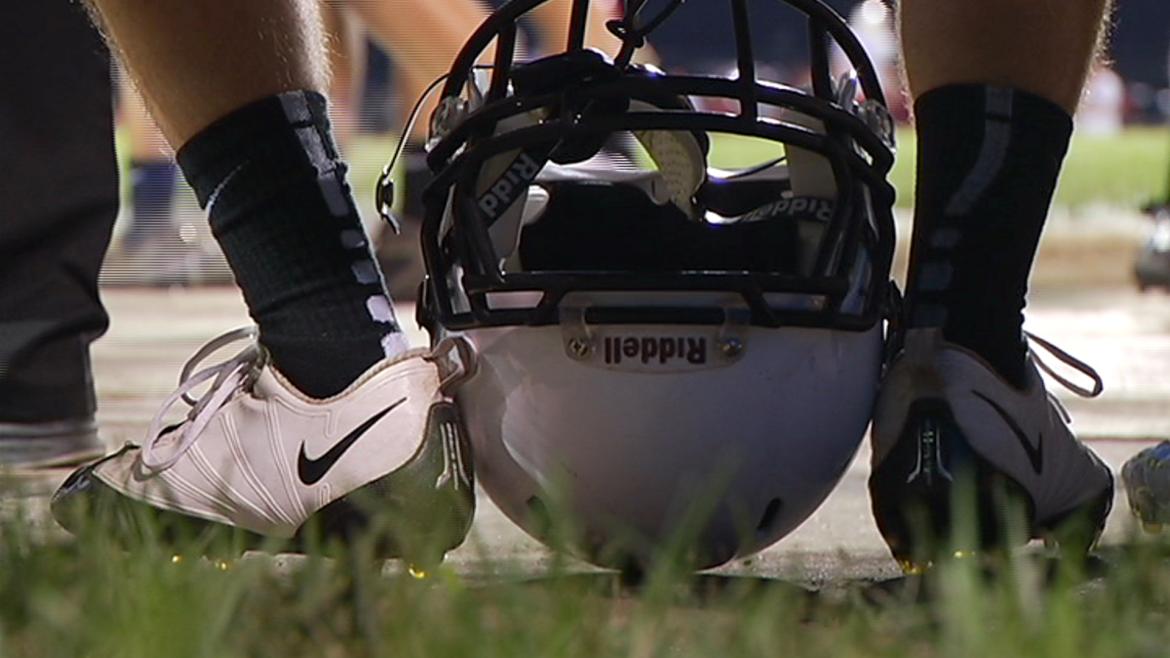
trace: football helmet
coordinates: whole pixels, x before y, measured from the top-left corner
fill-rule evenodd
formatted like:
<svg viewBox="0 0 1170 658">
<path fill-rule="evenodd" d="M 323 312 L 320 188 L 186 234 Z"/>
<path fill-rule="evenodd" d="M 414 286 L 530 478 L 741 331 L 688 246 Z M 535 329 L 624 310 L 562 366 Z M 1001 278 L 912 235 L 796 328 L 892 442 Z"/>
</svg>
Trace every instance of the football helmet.
<svg viewBox="0 0 1170 658">
<path fill-rule="evenodd" d="M 668 547 L 691 568 L 706 568 L 766 548 L 794 529 L 819 506 L 846 469 L 864 436 L 878 384 L 893 245 L 892 190 L 885 180 L 893 158 L 893 128 L 874 68 L 842 18 L 818 0 L 786 0 L 809 24 L 812 71 L 810 92 L 757 78 L 751 12 L 777 1 L 728 0 L 738 65 L 734 77 L 673 74 L 632 63 L 638 46 L 683 3 L 630 0 L 609 27 L 625 44 L 612 57 L 582 47 L 588 0 L 576 0 L 566 51 L 526 63 L 516 59 L 517 22 L 546 0 L 512 0 L 476 29 L 450 69 L 431 122 L 428 161 L 436 180 L 425 190 L 422 246 L 428 275 L 420 295 L 419 318 L 435 340 L 460 335 L 473 348 L 475 367 L 456 395 L 470 433 L 478 480 L 501 510 L 538 540 L 565 526 L 571 549 L 595 564 L 643 569 Z M 856 70 L 834 82 L 828 66 L 835 43 Z M 737 166 L 717 169 L 709 162 L 713 148 L 729 151 Z"/>
</svg>

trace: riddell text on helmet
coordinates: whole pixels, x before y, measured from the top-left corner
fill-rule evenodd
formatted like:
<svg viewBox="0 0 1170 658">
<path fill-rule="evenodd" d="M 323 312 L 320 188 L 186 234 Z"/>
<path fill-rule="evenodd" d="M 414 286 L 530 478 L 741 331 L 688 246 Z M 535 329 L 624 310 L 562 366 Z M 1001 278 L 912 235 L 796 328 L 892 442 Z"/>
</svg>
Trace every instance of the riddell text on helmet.
<svg viewBox="0 0 1170 658">
<path fill-rule="evenodd" d="M 708 340 L 704 337 L 677 337 L 655 336 L 627 337 L 614 336 L 603 338 L 604 360 L 607 365 L 618 365 L 624 360 L 639 361 L 643 364 L 654 362 L 665 365 L 669 362 L 682 361 L 695 365 L 707 364 Z"/>
<path fill-rule="evenodd" d="M 515 202 L 520 192 L 526 190 L 535 179 L 543 166 L 526 153 L 522 151 L 503 173 L 478 200 L 478 205 L 481 211 L 490 219 L 494 219 Z"/>
</svg>

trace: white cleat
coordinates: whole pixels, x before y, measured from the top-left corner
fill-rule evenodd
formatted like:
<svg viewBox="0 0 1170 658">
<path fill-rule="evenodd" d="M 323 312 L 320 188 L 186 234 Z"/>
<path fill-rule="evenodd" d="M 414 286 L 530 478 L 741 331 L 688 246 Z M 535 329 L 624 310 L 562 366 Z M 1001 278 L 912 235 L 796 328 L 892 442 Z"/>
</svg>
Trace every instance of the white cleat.
<svg viewBox="0 0 1170 658">
<path fill-rule="evenodd" d="M 881 532 L 895 557 L 904 561 L 928 561 L 945 549 L 973 550 L 1003 545 L 1014 520 L 1023 520 L 1022 539 L 1052 538 L 1070 552 L 1086 552 L 1098 538 L 1112 503 L 1113 480 L 1108 467 L 1071 433 L 1067 411 L 1046 391 L 1040 368 L 1076 392 L 1092 397 L 1100 393 L 1101 381 L 1092 369 L 1039 338 L 1030 337 L 1030 344 L 1044 347 L 1056 357 L 1095 380 L 1092 391 L 1081 389 L 1050 371 L 1030 349 L 1027 364 L 1028 386 L 1022 390 L 1012 387 L 975 353 L 944 340 L 936 328 L 907 331 L 904 345 L 886 373 L 875 409 L 872 433 L 873 453 L 869 485 L 874 514 Z M 975 521 L 975 535 L 961 535 L 960 519 Z"/>
<path fill-rule="evenodd" d="M 72 474 L 53 497 L 52 510 L 59 522 L 72 532 L 100 532 L 128 545 L 152 536 L 171 541 L 229 539 L 233 547 L 279 550 L 326 550 L 334 540 L 349 542 L 360 536 L 373 536 L 376 556 L 434 559 L 463 542 L 474 510 L 473 484 L 467 442 L 459 415 L 446 393 L 472 359 L 461 349 L 457 368 L 446 343 L 434 352 L 416 350 L 373 366 L 342 393 L 320 401 L 301 394 L 272 366 L 251 330 L 234 332 L 209 343 L 187 363 L 181 385 L 159 412 L 142 447 L 132 445 Z M 228 361 L 191 374 L 194 365 L 225 344 L 246 337 L 250 346 Z M 181 398 L 193 406 L 185 421 L 163 429 L 163 414 Z M 196 401 L 187 394 L 209 381 L 209 388 Z"/>
</svg>

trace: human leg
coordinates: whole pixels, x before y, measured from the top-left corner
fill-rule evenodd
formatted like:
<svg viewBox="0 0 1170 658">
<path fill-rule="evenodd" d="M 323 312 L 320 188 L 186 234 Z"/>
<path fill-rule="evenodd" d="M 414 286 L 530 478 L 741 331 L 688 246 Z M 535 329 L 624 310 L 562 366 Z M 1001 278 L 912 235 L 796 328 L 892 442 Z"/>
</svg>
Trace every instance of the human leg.
<svg viewBox="0 0 1170 658">
<path fill-rule="evenodd" d="M 911 326 L 941 326 L 947 338 L 979 353 L 1012 383 L 1022 384 L 1025 345 L 1021 333 L 1028 275 L 1072 128 L 1071 118 L 1102 32 L 1106 0 L 1081 0 L 1054 6 L 1013 0 L 985 2 L 903 2 L 901 18 L 907 77 L 915 100 L 920 153 L 912 262 L 907 284 Z"/>
<path fill-rule="evenodd" d="M 407 350 L 358 217 L 327 116 L 325 50 L 316 2 L 276 0 L 223 3 L 216 0 L 167 4 L 144 0 L 93 0 L 94 12 L 123 57 L 173 147 L 186 177 L 209 212 L 212 229 L 232 267 L 259 334 L 234 332 L 214 341 L 189 362 L 180 388 L 165 404 L 142 442 L 74 473 L 54 497 L 54 513 L 65 526 L 76 529 L 95 507 L 113 534 L 133 540 L 139 515 L 149 515 L 167 536 L 221 531 L 243 536 L 252 547 L 274 538 L 310 546 L 312 526 L 327 538 L 349 539 L 382 512 L 410 527 L 377 547 L 383 556 L 400 553 L 417 540 L 440 552 L 461 541 L 470 520 L 470 477 L 457 449 L 461 434 L 454 408 L 440 389 L 439 357 Z M 207 355 L 240 338 L 250 345 L 225 363 L 191 372 Z M 165 411 L 182 398 L 194 406 L 184 423 L 164 428 Z"/>
<path fill-rule="evenodd" d="M 95 403 L 88 345 L 105 331 L 109 321 L 98 294 L 97 275 L 117 211 L 118 191 L 113 145 L 109 57 L 81 8 L 63 0 L 48 0 L 32 3 L 5 3 L 0 10 L 0 19 L 9 25 L 44 26 L 44 30 L 14 30 L 6 40 L 0 71 L 7 90 L 0 98 L 0 158 L 3 162 L 0 194 L 6 204 L 0 224 L 0 464 L 16 466 L 44 465 L 86 459 L 102 451 L 93 422 Z"/>
<path fill-rule="evenodd" d="M 1110 502 L 1111 478 L 1106 467 L 1074 438 L 1048 397 L 1022 327 L 1028 277 L 1072 128 L 1071 116 L 1103 31 L 1106 0 L 1083 0 L 1057 5 L 1011 0 L 971 3 L 958 0 L 911 0 L 901 3 L 901 26 L 907 76 L 915 102 L 919 153 L 914 225 L 901 350 L 888 372 L 874 417 L 874 473 L 870 482 L 878 523 L 896 555 L 906 557 L 911 550 L 908 507 L 930 510 L 936 532 L 948 529 L 952 487 L 959 462 L 967 462 L 980 480 L 999 479 L 1031 501 L 1033 534 L 1048 532 L 1074 511 L 1089 511 L 1101 522 Z M 997 524 L 989 498 L 980 510 L 984 527 Z"/>
<path fill-rule="evenodd" d="M 273 0 L 234 5 L 207 2 L 183 3 L 172 8 L 138 0 L 102 0 L 94 6 L 172 146 L 200 202 L 208 207 L 212 228 L 234 272 L 266 346 L 281 371 L 307 395 L 324 398 L 337 393 L 372 364 L 405 348 L 390 302 L 368 248 L 334 140 L 321 91 L 327 86 L 324 39 L 316 3 Z"/>
</svg>

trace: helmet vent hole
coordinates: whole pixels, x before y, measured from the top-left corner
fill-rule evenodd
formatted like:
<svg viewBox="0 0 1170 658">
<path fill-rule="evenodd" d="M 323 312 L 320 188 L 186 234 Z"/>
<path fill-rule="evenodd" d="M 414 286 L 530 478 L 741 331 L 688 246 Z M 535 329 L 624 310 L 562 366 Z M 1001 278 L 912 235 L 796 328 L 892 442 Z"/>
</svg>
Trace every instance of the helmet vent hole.
<svg viewBox="0 0 1170 658">
<path fill-rule="evenodd" d="M 551 529 L 552 518 L 546 506 L 540 498 L 534 495 L 527 499 L 525 504 L 528 512 L 529 522 L 534 530 L 542 536 L 548 533 Z"/>
<path fill-rule="evenodd" d="M 782 507 L 782 501 L 778 498 L 773 498 L 766 506 L 756 528 L 757 533 L 765 533 L 770 531 L 777 520 Z"/>
</svg>

